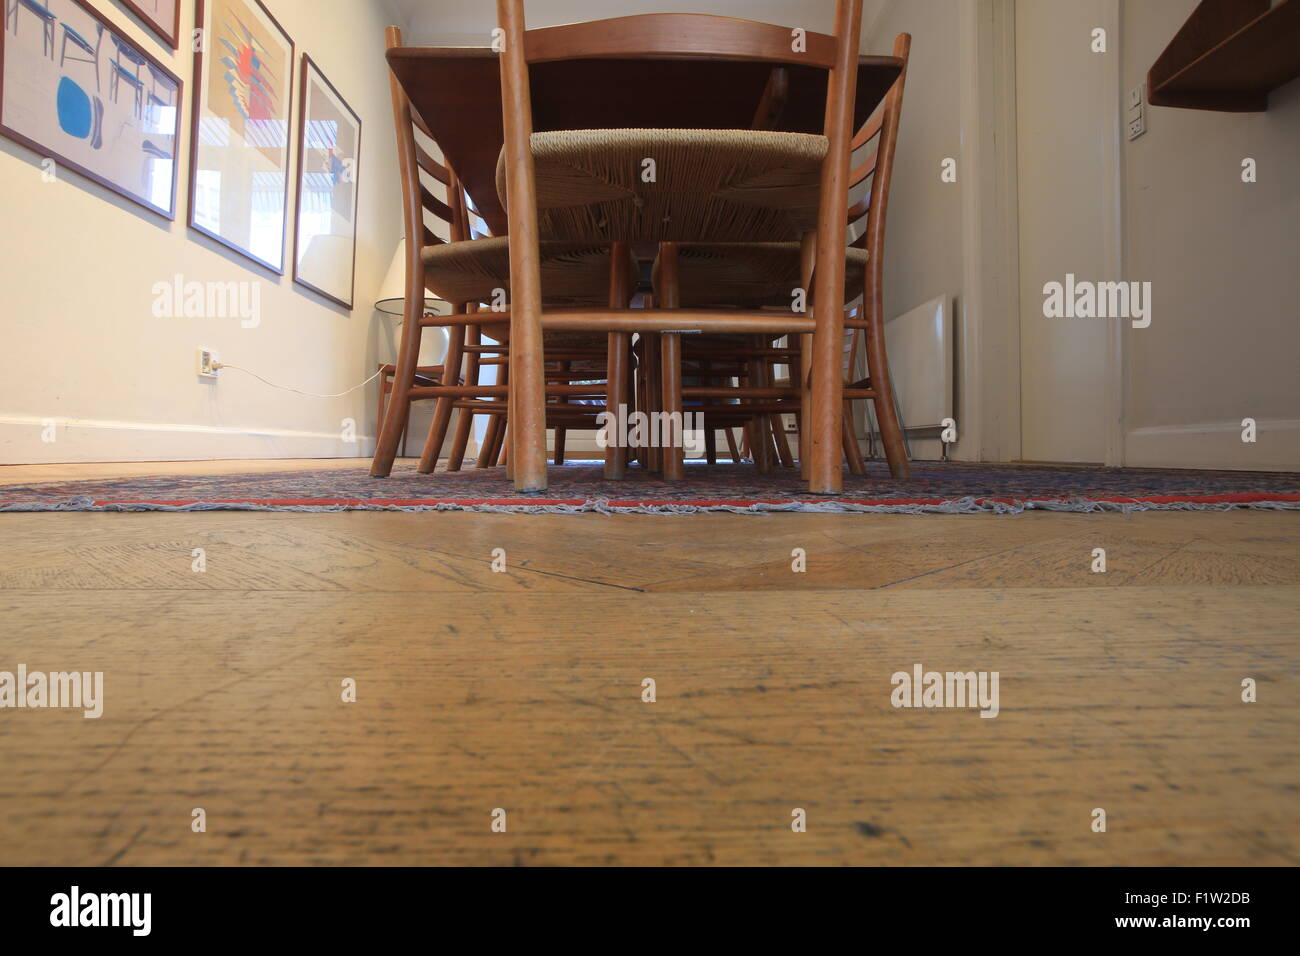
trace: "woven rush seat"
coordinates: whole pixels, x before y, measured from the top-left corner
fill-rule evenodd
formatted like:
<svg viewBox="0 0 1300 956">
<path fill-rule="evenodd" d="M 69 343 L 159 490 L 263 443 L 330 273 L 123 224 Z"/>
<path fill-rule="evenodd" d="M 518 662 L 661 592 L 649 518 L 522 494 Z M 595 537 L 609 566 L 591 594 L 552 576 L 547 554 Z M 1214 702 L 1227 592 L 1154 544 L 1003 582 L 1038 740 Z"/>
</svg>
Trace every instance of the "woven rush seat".
<svg viewBox="0 0 1300 956">
<path fill-rule="evenodd" d="M 425 246 L 420 253 L 426 268 L 426 286 L 447 302 L 492 302 L 496 289 L 510 289 L 509 245 L 507 237 L 495 237 Z M 555 242 L 543 241 L 540 248 L 542 289 L 546 304 L 556 307 L 605 306 L 608 302 L 609 272 L 609 246 L 591 242 Z"/>
<path fill-rule="evenodd" d="M 792 308 L 794 290 L 801 285 L 801 251 L 799 242 L 786 243 L 683 243 L 678 248 L 678 281 L 681 306 L 685 308 Z M 868 256 L 867 249 L 848 247 L 846 252 L 845 302 L 850 301 L 862 293 Z M 656 278 L 659 265 L 656 260 Z"/>
<path fill-rule="evenodd" d="M 794 240 L 816 228 L 821 168 L 828 149 L 827 137 L 813 134 L 743 130 L 617 129 L 538 132 L 529 137 L 535 168 L 540 234 L 544 239 L 565 240 L 745 241 L 774 242 Z M 505 150 L 497 166 L 497 191 L 505 205 Z M 653 181 L 644 181 L 651 169 L 645 160 L 653 160 Z"/>
</svg>

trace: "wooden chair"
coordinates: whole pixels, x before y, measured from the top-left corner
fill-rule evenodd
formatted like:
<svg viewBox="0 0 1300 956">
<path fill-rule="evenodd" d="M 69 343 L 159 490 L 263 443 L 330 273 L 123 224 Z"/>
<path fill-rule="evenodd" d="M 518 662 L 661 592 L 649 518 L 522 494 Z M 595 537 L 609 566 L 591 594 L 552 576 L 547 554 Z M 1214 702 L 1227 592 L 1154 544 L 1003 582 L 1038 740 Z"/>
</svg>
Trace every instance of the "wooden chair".
<svg viewBox="0 0 1300 956">
<path fill-rule="evenodd" d="M 407 258 L 406 304 L 398 359 L 393 372 L 392 399 L 388 402 L 370 474 L 381 478 L 390 475 L 413 400 L 435 399 L 434 416 L 419 464 L 420 472 L 433 472 L 447 435 L 453 411 L 461 410 L 448 465 L 454 470 L 461 466 L 473 414 L 493 414 L 505 428 L 509 384 L 480 385 L 479 371 L 510 353 L 513 344 L 507 316 L 479 308 L 511 285 L 512 247 L 505 237 L 472 238 L 467 203 L 454 170 L 433 158 L 416 140 L 416 130 L 437 144 L 426 123 L 413 108 L 397 76 L 389 72 L 402 186 Z M 612 250 L 608 243 L 578 242 L 547 242 L 537 252 L 535 261 L 550 304 L 559 306 L 608 305 L 611 273 L 621 277 L 620 289 L 627 289 L 630 267 L 626 245 Z M 416 384 L 417 364 L 423 330 L 440 326 L 449 329 L 443 380 L 435 385 Z M 569 336 L 565 343 L 577 359 L 604 358 L 603 337 Z M 423 315 L 425 288 L 453 306 L 451 315 Z M 595 420 L 587 405 L 554 412 L 575 427 Z M 588 397 L 594 386 L 553 383 L 547 389 L 549 394 Z M 385 33 L 389 56 L 402 47 L 401 30 L 391 26 Z M 426 225 L 426 214 L 447 225 L 450 240 L 442 240 Z M 439 200 L 421 175 L 446 186 L 448 201 Z"/>
<path fill-rule="evenodd" d="M 885 348 L 882 287 L 885 223 L 911 37 L 901 33 L 896 39 L 893 53 L 903 67 L 883 103 L 853 139 L 853 150 L 874 146 L 866 160 L 853 168 L 848 179 L 850 190 L 871 179 L 864 198 L 848 209 L 847 222 L 864 226 L 860 236 L 842 254 L 847 280 L 843 291 L 845 303 L 863 295 L 863 315 L 843 322 L 851 337 L 844 341 L 847 360 L 842 394 L 844 399 L 873 401 L 891 474 L 898 478 L 911 474 L 894 400 Z M 810 236 L 801 243 L 740 243 L 684 244 L 674 250 L 677 293 L 685 308 L 791 308 L 796 290 L 822 290 L 816 280 L 818 261 Z M 810 358 L 806 336 L 799 336 L 790 349 L 772 349 L 764 359 L 764 365 L 791 364 L 791 381 L 764 392 L 770 382 L 733 390 L 736 397 L 759 397 L 786 403 L 786 410 L 799 414 L 801 425 L 807 421 Z M 853 474 L 864 473 L 861 454 L 849 424 L 841 427 L 843 449 Z M 854 360 L 861 341 L 865 342 L 868 377 L 854 382 Z M 688 360 L 694 350 L 710 344 L 691 340 L 687 347 Z M 699 389 L 684 388 L 685 397 L 699 396 Z M 656 274 L 666 272 L 663 263 L 656 265 Z M 726 390 L 710 389 L 716 399 Z M 772 427 L 760 416 L 759 427 Z M 711 342 L 711 354 L 719 347 Z"/>
<path fill-rule="evenodd" d="M 839 368 L 844 326 L 845 245 L 851 146 L 858 78 L 861 0 L 837 0 L 834 36 L 808 33 L 803 47 L 793 43 L 786 27 L 696 14 L 653 14 L 525 31 L 523 0 L 497 0 L 504 48 L 500 56 L 504 134 L 499 180 L 509 219 L 512 443 L 515 488 L 528 493 L 546 489 L 546 358 L 544 330 L 603 331 L 610 334 L 610 395 L 624 393 L 613 366 L 631 332 L 642 332 L 650 361 L 657 335 L 664 411 L 681 414 L 681 332 L 705 332 L 777 336 L 791 334 L 811 337 L 809 402 L 810 491 L 835 494 L 841 490 L 840 445 L 844 380 Z M 572 60 L 644 60 L 649 63 L 698 58 L 757 65 L 772 71 L 770 112 L 777 113 L 778 90 L 796 71 L 819 70 L 827 77 L 824 124 L 817 132 L 742 130 L 639 129 L 534 129 L 530 68 Z M 813 301 L 836 304 L 807 313 L 684 308 L 675 281 L 678 241 L 812 241 L 819 253 Z M 655 309 L 546 309 L 543 304 L 542 243 L 559 239 L 663 243 Z M 683 477 L 681 448 L 662 448 L 666 478 Z M 653 188 L 641 188 L 639 176 L 646 156 L 660 157 Z M 584 91 L 565 90 L 570 105 Z"/>
</svg>

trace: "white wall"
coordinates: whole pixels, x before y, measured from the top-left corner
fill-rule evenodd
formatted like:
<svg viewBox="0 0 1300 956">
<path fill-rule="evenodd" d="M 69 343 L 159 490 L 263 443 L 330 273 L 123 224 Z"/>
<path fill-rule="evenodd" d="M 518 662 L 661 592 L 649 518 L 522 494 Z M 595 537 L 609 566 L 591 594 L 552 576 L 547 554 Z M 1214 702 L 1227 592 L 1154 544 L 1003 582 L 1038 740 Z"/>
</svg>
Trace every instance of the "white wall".
<svg viewBox="0 0 1300 956">
<path fill-rule="evenodd" d="M 1272 93 L 1266 113 L 1238 113 L 1147 107 L 1147 132 L 1124 146 L 1126 279 L 1153 282 L 1153 318 L 1149 328 L 1127 330 L 1126 464 L 1246 468 L 1300 468 L 1300 247 L 1300 82 L 1293 81 Z M 1196 5 L 1196 0 L 1128 1 L 1123 3 L 1123 89 L 1143 83 L 1148 69 Z M 1240 421 L 1249 416 L 1260 424 L 1257 444 L 1242 443 Z M 1241 181 L 1241 161 L 1247 156 L 1258 161 L 1258 182 Z"/>
<path fill-rule="evenodd" d="M 250 457 L 323 457 L 371 454 L 376 384 L 343 399 L 322 400 L 274 390 L 235 370 L 225 370 L 217 384 L 202 383 L 195 375 L 196 349 L 215 348 L 223 361 L 244 365 L 274 381 L 322 393 L 338 392 L 372 375 L 378 362 L 394 359 L 392 319 L 376 314 L 371 305 L 402 231 L 387 73 L 383 57 L 383 28 L 401 16 L 386 0 L 267 0 L 267 6 L 297 44 L 296 55 L 307 51 L 363 120 L 356 262 L 356 309 L 350 314 L 294 284 L 290 275 L 276 277 L 188 229 L 188 168 L 181 162 L 176 222 L 165 221 L 68 170 L 54 184 L 41 182 L 40 155 L 0 137 L 0 315 L 5 343 L 0 352 L 0 463 Z M 237 319 L 159 319 L 152 316 L 153 285 L 178 273 L 198 281 L 260 281 L 262 319 L 259 327 L 245 330 Z M 185 81 L 185 100 L 179 156 L 189 157 L 192 52 L 172 53 L 114 4 L 100 1 L 98 10 Z M 358 422 L 358 444 L 342 442 L 340 422 L 347 417 Z M 41 442 L 43 420 L 59 421 L 54 444 Z M 192 30 L 195 3 L 183 0 L 183 30 Z M 297 123 L 299 65 L 295 63 L 293 123 Z M 288 263 L 292 241 L 292 201 L 285 246 Z"/>
<path fill-rule="evenodd" d="M 961 106 L 959 66 L 959 0 L 888 0 L 865 16 L 865 53 L 891 55 L 897 33 L 912 35 L 887 220 L 884 269 L 884 314 L 887 322 L 944 293 L 955 297 L 958 317 L 965 305 L 962 293 L 962 191 L 966 186 L 961 171 Z M 939 441 L 913 439 L 909 445 L 914 458 L 939 458 Z M 958 160 L 958 181 L 940 182 L 940 164 L 948 156 Z M 957 421 L 964 417 L 960 385 L 971 378 L 958 372 Z M 953 457 L 968 457 L 959 443 Z"/>
<path fill-rule="evenodd" d="M 943 293 L 960 295 L 962 274 L 960 218 L 963 183 L 959 167 L 957 183 L 940 182 L 940 162 L 946 157 L 960 158 L 960 113 L 958 0 L 890 0 L 869 26 L 866 53 L 891 55 L 896 34 L 911 33 L 912 41 L 889 204 L 885 253 L 885 317 L 892 318 Z"/>
</svg>

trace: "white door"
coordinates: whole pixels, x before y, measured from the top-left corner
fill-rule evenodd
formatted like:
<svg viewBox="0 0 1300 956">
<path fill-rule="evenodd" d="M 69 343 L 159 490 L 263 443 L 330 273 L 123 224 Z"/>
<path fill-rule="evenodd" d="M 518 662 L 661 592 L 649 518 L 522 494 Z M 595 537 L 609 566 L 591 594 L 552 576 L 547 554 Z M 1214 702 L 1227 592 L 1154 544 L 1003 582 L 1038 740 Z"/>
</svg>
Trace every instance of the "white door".
<svg viewBox="0 0 1300 956">
<path fill-rule="evenodd" d="M 1044 317 L 1044 284 L 1065 281 L 1068 273 L 1078 280 L 1102 281 L 1120 278 L 1107 274 L 1107 250 L 1113 248 L 1114 213 L 1102 186 L 1118 173 L 1107 151 L 1106 126 L 1114 121 L 1114 107 L 1103 94 L 1119 53 L 1117 36 L 1106 36 L 1106 53 L 1093 52 L 1094 30 L 1107 22 L 1115 0 L 1020 0 L 1016 4 L 1016 41 L 1022 439 L 1022 459 L 1033 461 L 1102 463 L 1106 457 L 1107 319 Z"/>
</svg>

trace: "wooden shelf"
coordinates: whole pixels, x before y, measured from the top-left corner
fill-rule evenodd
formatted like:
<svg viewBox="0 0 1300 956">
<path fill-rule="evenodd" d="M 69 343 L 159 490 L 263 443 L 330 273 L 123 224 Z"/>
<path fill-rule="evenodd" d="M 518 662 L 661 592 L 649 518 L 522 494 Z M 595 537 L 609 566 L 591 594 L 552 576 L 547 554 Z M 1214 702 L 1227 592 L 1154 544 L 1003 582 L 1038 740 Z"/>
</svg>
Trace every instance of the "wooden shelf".
<svg viewBox="0 0 1300 956">
<path fill-rule="evenodd" d="M 1268 92 L 1300 75 L 1300 0 L 1284 0 L 1270 7 L 1269 0 L 1202 0 L 1148 72 L 1148 101 L 1150 105 L 1235 112 L 1259 112 L 1267 110 Z"/>
</svg>

